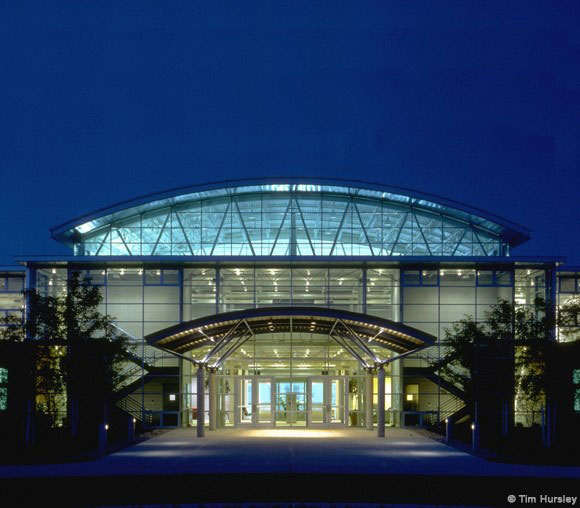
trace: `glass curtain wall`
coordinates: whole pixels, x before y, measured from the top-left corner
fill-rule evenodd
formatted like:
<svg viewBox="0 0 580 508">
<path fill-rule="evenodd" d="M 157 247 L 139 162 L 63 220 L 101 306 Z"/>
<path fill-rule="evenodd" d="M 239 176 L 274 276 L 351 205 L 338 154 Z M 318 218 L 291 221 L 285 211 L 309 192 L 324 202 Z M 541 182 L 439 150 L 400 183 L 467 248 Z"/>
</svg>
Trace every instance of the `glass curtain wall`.
<svg viewBox="0 0 580 508">
<path fill-rule="evenodd" d="M 366 313 L 404 323 L 437 336 L 437 344 L 415 355 L 389 365 L 387 375 L 387 422 L 413 424 L 418 421 L 417 413 L 422 412 L 421 418 L 442 418 L 460 409 L 463 403 L 443 380 L 427 372 L 426 367 L 445 353 L 444 330 L 467 314 L 483 321 L 486 312 L 500 297 L 531 308 L 536 297 L 545 296 L 549 290 L 545 270 L 525 267 L 509 270 L 487 270 L 470 267 L 404 269 L 370 266 L 293 266 L 216 265 L 186 268 L 94 268 L 87 273 L 105 296 L 101 311 L 115 317 L 117 326 L 130 335 L 138 353 L 136 361 L 126 365 L 127 381 L 119 403 L 151 425 L 175 425 L 195 422 L 196 368 L 189 362 L 180 363 L 176 357 L 146 345 L 142 339 L 145 335 L 181 322 L 217 313 L 267 306 L 317 306 Z M 255 337 L 242 346 L 223 366 L 219 374 L 221 421 L 233 423 L 233 380 L 233 376 L 283 376 L 285 383 L 302 382 L 313 376 L 345 376 L 350 407 L 356 412 L 364 411 L 362 397 L 364 382 L 357 362 L 328 337 L 306 334 L 274 334 Z M 37 287 L 41 294 L 58 295 L 66 291 L 67 269 L 56 268 L 41 268 L 37 272 Z M 578 296 L 578 276 L 573 274 L 560 277 L 559 305 L 570 301 Z M 21 288 L 22 278 L 2 278 L 2 284 L 8 289 Z M 202 359 L 209 350 L 209 346 L 191 352 L 192 359 Z M 304 385 L 305 392 L 293 392 L 293 385 L 275 386 L 275 394 L 290 387 L 290 393 L 308 393 L 308 384 Z M 19 293 L 8 290 L 0 294 L 13 296 Z M 352 417 L 361 425 L 362 415 Z"/>
<path fill-rule="evenodd" d="M 146 345 L 142 339 L 145 335 L 177 323 L 216 313 L 257 307 L 286 305 L 331 307 L 356 312 L 364 312 L 367 305 L 372 314 L 397 320 L 399 310 L 399 270 L 382 268 L 368 270 L 366 282 L 363 269 L 354 267 L 238 267 L 198 267 L 179 269 L 126 267 L 122 268 L 94 269 L 86 272 L 100 288 L 104 298 L 101 311 L 115 317 L 117 326 L 131 336 L 140 360 L 124 366 L 127 379 L 119 405 L 150 425 L 196 424 L 196 367 L 189 362 L 180 362 L 173 356 Z M 281 374 L 287 378 L 286 382 L 307 383 L 307 377 L 325 372 L 348 377 L 348 394 L 350 398 L 351 418 L 358 426 L 363 424 L 362 387 L 364 383 L 355 360 L 331 340 L 321 336 L 298 336 L 293 339 L 281 337 L 260 337 L 240 349 L 222 369 L 219 385 L 225 405 L 233 385 L 223 371 L 246 373 L 259 371 L 260 375 Z M 38 289 L 46 294 L 58 294 L 66 289 L 67 269 L 39 269 L 37 280 Z M 209 346 L 191 352 L 192 359 L 203 359 L 209 350 Z M 240 367 L 231 367 L 239 359 L 247 359 Z M 276 385 L 276 390 L 283 390 L 294 385 Z M 247 357 L 250 350 L 252 355 L 253 367 Z M 308 385 L 304 385 L 304 397 L 308 392 Z M 272 346 L 277 340 L 281 341 L 279 347 Z M 293 342 L 292 352 L 288 347 L 288 342 Z M 262 362 L 269 362 L 262 372 Z M 229 403 L 233 403 L 233 391 Z"/>
<path fill-rule="evenodd" d="M 455 322 L 469 315 L 480 321 L 484 321 L 489 310 L 501 299 L 532 309 L 536 298 L 548 298 L 548 290 L 545 269 L 530 268 L 495 270 L 468 268 L 441 268 L 437 270 L 403 270 L 402 313 L 404 323 L 439 337 L 437 344 L 404 360 L 403 409 L 413 421 L 412 412 L 417 411 L 425 412 L 438 411 L 438 418 L 443 419 L 461 409 L 464 404 L 460 397 L 454 395 L 453 388 L 446 380 L 430 374 L 425 369 L 433 362 L 446 354 L 445 332 Z M 526 418 L 523 408 L 516 408 L 516 421 Z"/>
</svg>

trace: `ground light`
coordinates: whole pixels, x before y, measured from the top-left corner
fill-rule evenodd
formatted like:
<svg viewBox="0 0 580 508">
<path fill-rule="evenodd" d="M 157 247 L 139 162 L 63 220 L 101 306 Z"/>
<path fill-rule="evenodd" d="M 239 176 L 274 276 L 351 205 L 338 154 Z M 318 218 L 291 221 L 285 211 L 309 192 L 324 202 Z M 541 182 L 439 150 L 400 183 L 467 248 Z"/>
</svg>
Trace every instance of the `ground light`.
<svg viewBox="0 0 580 508">
<path fill-rule="evenodd" d="M 475 423 L 471 423 L 472 437 L 472 450 L 475 454 L 478 448 L 478 440 L 479 442 L 478 435 L 478 428 Z"/>
</svg>

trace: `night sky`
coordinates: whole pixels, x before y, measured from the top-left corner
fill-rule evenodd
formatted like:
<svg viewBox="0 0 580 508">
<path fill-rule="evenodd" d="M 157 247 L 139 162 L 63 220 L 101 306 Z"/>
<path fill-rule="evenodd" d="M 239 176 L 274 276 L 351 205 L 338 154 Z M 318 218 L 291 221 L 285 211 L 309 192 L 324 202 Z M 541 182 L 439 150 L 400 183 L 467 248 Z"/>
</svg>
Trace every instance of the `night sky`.
<svg viewBox="0 0 580 508">
<path fill-rule="evenodd" d="M 119 0 L 108 1 L 6 0 L 0 2 L 0 227 L 0 265 L 14 264 L 13 255 L 70 253 L 50 238 L 49 229 L 80 215 L 125 199 L 180 186 L 234 178 L 289 175 L 353 178 L 416 189 L 467 203 L 519 223 L 533 231 L 535 238 L 512 252 L 516 255 L 566 255 L 571 264 L 580 265 L 580 2 L 488 1 L 315 2 L 311 1 L 222 2 Z"/>
</svg>

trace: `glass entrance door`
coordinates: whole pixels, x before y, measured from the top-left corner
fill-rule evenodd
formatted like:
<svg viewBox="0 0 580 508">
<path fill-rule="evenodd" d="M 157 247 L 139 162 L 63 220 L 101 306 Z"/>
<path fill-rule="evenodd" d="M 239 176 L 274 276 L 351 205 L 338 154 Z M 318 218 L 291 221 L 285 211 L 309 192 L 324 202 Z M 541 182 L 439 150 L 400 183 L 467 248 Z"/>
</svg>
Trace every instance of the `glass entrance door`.
<svg viewBox="0 0 580 508">
<path fill-rule="evenodd" d="M 348 398 L 347 395 L 348 382 L 347 378 L 339 377 L 329 377 L 328 380 L 328 384 L 330 407 L 330 411 L 329 426 L 345 426 L 347 423 L 347 416 L 348 412 L 347 403 Z"/>
<path fill-rule="evenodd" d="M 318 376 L 309 378 L 308 425 L 312 427 L 319 427 L 328 428 L 334 426 L 345 426 L 347 422 L 346 416 L 348 410 L 347 405 L 346 382 L 344 377 L 336 377 Z"/>
<path fill-rule="evenodd" d="M 314 427 L 328 427 L 328 409 L 326 389 L 326 383 L 324 378 L 320 377 L 321 378 L 310 378 L 309 382 L 310 386 L 309 395 L 309 426 Z"/>
<path fill-rule="evenodd" d="M 276 427 L 283 427 L 287 426 L 300 427 L 305 427 L 307 424 L 307 390 L 308 384 L 307 379 L 299 379 L 276 379 L 276 416 Z"/>
<path fill-rule="evenodd" d="M 234 419 L 236 427 L 268 427 L 273 426 L 274 422 L 273 406 L 274 394 L 274 378 L 259 376 L 245 376 L 236 378 L 235 393 L 235 417 Z"/>
<path fill-rule="evenodd" d="M 274 386 L 275 388 L 274 378 L 266 378 L 257 376 L 254 378 L 257 391 L 255 401 L 256 399 L 256 406 L 254 426 L 261 427 L 273 427 L 274 423 Z"/>
</svg>

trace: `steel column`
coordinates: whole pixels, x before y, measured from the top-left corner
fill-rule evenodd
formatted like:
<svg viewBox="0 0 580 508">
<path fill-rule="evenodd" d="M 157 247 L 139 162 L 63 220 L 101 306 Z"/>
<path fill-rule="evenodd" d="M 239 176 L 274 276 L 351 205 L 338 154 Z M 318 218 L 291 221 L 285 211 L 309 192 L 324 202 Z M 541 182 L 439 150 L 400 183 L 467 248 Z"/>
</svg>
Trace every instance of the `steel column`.
<svg viewBox="0 0 580 508">
<path fill-rule="evenodd" d="M 373 374 L 370 368 L 365 371 L 365 421 L 366 429 L 372 431 L 373 429 Z"/>
<path fill-rule="evenodd" d="M 217 430 L 217 405 L 218 401 L 217 392 L 217 387 L 216 370 L 212 368 L 209 372 L 209 430 Z"/>
<path fill-rule="evenodd" d="M 377 416 L 377 437 L 385 437 L 385 371 L 383 366 L 381 364 L 378 369 L 377 373 L 378 377 L 378 393 Z"/>
<path fill-rule="evenodd" d="M 203 367 L 199 366 L 197 373 L 197 437 L 205 437 L 205 430 L 204 426 L 205 422 L 205 379 Z"/>
</svg>

